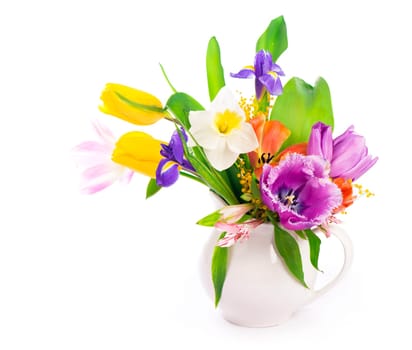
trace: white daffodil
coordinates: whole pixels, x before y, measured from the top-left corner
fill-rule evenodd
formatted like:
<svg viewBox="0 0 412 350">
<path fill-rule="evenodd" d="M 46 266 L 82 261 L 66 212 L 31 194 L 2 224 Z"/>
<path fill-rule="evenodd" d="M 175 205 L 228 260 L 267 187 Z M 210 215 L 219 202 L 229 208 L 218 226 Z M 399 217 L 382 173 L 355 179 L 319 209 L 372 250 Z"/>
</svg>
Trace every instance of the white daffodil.
<svg viewBox="0 0 412 350">
<path fill-rule="evenodd" d="M 194 146 L 196 141 L 204 150 L 208 159 L 214 168 L 220 171 L 229 168 L 236 160 L 240 153 L 247 153 L 258 148 L 258 141 L 252 126 L 246 120 L 245 113 L 240 107 L 233 94 L 227 87 L 223 87 L 212 102 L 209 111 L 191 111 L 189 115 L 191 126 L 190 133 L 194 139 L 189 141 L 189 146 Z"/>
</svg>

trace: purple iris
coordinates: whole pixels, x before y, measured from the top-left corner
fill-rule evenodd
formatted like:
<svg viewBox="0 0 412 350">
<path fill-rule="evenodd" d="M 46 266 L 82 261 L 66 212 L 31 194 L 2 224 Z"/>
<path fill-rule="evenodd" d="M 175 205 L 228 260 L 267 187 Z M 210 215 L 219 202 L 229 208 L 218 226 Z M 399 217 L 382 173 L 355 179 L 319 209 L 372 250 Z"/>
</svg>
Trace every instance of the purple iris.
<svg viewBox="0 0 412 350">
<path fill-rule="evenodd" d="M 190 171 L 194 171 L 194 169 L 190 163 L 184 157 L 184 150 L 182 140 L 180 136 L 178 131 L 174 131 L 171 138 L 169 144 L 161 144 L 162 149 L 161 149 L 160 153 L 164 158 L 160 161 L 156 170 L 156 181 L 157 185 L 164 187 L 170 186 L 176 182 L 178 178 L 180 168 L 182 168 Z M 181 128 L 181 133 L 186 143 L 188 138 L 183 128 Z"/>
<path fill-rule="evenodd" d="M 330 162 L 330 177 L 335 178 L 350 179 L 354 181 L 363 175 L 367 171 L 377 162 L 378 158 L 368 155 L 368 149 L 366 146 L 364 137 L 355 133 L 353 126 L 350 126 L 344 133 L 333 140 L 332 137 L 331 127 L 320 122 L 313 125 L 307 148 L 307 153 L 320 156 Z"/>
<path fill-rule="evenodd" d="M 275 167 L 267 164 L 263 165 L 263 171 L 260 180 L 260 187 L 263 203 L 271 210 L 278 213 L 280 222 L 285 229 L 296 230 L 302 230 L 323 224 L 332 214 L 333 209 L 339 206 L 342 201 L 342 194 L 338 187 L 329 179 L 327 169 L 327 164 L 324 160 L 317 156 L 305 156 L 295 153 L 291 153 Z"/>
<path fill-rule="evenodd" d="M 231 73 L 230 76 L 237 78 L 251 78 L 255 77 L 255 89 L 256 97 L 259 101 L 264 94 L 265 89 L 272 95 L 276 96 L 281 94 L 283 90 L 281 82 L 279 76 L 284 76 L 284 72 L 282 70 L 277 64 L 272 61 L 272 57 L 270 53 L 264 50 L 260 50 L 255 57 L 254 63 L 254 67 L 246 67 L 237 73 Z"/>
</svg>

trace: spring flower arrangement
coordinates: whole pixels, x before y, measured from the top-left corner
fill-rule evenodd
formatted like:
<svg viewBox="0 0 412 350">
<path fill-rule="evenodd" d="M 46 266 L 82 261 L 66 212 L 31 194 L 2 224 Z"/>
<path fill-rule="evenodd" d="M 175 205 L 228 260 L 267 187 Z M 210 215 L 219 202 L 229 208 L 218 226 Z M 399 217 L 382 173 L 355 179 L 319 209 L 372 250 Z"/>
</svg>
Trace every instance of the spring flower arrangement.
<svg viewBox="0 0 412 350">
<path fill-rule="evenodd" d="M 164 104 L 152 94 L 119 84 L 107 84 L 101 95 L 100 111 L 140 126 L 163 121 L 170 127 L 171 137 L 169 141 L 159 140 L 142 131 L 131 131 L 116 139 L 108 129 L 98 123 L 94 124 L 101 141 L 85 142 L 75 147 L 74 151 L 82 167 L 83 191 L 88 194 L 100 191 L 118 180 L 129 182 L 134 172 L 149 176 L 146 197 L 152 197 L 163 187 L 172 186 L 182 176 L 192 179 L 205 186 L 221 199 L 223 207 L 199 220 L 197 224 L 214 227 L 221 232 L 212 258 L 211 269 L 217 307 L 224 286 L 229 252 L 232 246 L 248 239 L 256 227 L 264 223 L 272 223 L 274 232 L 274 243 L 288 270 L 302 285 L 306 286 L 297 240 L 308 240 L 311 264 L 317 269 L 321 241 L 318 235 L 320 231 L 327 235 L 329 223 L 339 223 L 338 215 L 346 210 L 361 194 L 373 195 L 355 182 L 376 163 L 377 159 L 368 154 L 364 137 L 356 133 L 352 125 L 341 135 L 334 137 L 332 132 L 334 123 L 330 93 L 326 81 L 320 77 L 313 87 L 299 78 L 291 78 L 283 87 L 284 71 L 276 62 L 288 46 L 286 26 L 282 16 L 272 21 L 257 41 L 256 52 L 244 68 L 231 67 L 230 77 L 234 79 L 249 79 L 255 90 L 255 96 L 247 98 L 234 94 L 225 84 L 225 77 L 220 57 L 220 47 L 215 37 L 211 38 L 207 47 L 206 60 L 208 88 L 211 103 L 203 105 L 187 93 L 176 91 L 161 65 L 162 72 L 172 91 L 170 98 Z"/>
</svg>

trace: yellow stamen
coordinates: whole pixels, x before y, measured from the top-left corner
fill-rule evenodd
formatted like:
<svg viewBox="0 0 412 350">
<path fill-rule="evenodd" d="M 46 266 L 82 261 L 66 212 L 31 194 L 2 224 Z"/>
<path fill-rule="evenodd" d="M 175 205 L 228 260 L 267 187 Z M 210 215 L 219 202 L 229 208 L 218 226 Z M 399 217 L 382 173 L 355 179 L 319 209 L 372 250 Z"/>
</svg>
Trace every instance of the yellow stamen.
<svg viewBox="0 0 412 350">
<path fill-rule="evenodd" d="M 295 195 L 293 194 L 290 195 L 285 197 L 285 199 L 288 201 L 288 205 L 291 205 L 292 204 L 294 199 L 295 199 Z"/>
<path fill-rule="evenodd" d="M 219 133 L 226 135 L 230 134 L 233 130 L 238 129 L 240 128 L 242 120 L 242 116 L 235 112 L 227 109 L 222 113 L 216 113 L 214 123 L 215 121 L 215 126 Z"/>
<path fill-rule="evenodd" d="M 358 190 L 358 195 L 363 196 L 361 195 L 365 195 L 368 199 L 369 198 L 376 195 L 368 189 L 364 189 L 362 185 L 358 184 L 354 184 L 353 186 Z"/>
</svg>

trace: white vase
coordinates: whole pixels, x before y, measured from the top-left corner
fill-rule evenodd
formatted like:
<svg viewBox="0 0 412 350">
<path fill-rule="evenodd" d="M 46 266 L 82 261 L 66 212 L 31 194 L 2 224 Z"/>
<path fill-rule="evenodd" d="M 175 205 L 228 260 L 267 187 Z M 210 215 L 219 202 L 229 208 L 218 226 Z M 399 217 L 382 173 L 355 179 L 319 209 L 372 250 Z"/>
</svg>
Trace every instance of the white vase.
<svg viewBox="0 0 412 350">
<path fill-rule="evenodd" d="M 310 263 L 308 241 L 298 238 L 297 240 L 302 257 L 303 268 L 306 282 L 309 288 L 302 286 L 289 272 L 274 247 L 274 227 L 270 224 L 262 224 L 251 232 L 249 240 L 238 243 L 230 248 L 227 273 L 220 302 L 218 307 L 226 320 L 238 325 L 250 327 L 265 327 L 278 325 L 286 321 L 299 309 L 332 288 L 347 272 L 352 260 L 352 246 L 349 238 L 341 227 L 331 226 L 331 234 L 340 240 L 344 249 L 344 263 L 342 269 L 335 279 L 319 290 L 314 289 L 317 272 Z M 211 258 L 220 232 L 214 231 L 204 248 L 200 265 L 202 282 L 209 297 L 214 301 L 214 291 L 211 276 Z"/>
</svg>

